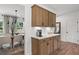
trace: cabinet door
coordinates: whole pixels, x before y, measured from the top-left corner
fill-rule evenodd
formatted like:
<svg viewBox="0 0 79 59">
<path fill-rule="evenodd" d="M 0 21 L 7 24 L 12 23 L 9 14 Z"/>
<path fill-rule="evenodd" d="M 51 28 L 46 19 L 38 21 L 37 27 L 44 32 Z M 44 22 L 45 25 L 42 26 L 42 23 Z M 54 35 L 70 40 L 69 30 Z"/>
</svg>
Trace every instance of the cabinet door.
<svg viewBox="0 0 79 59">
<path fill-rule="evenodd" d="M 53 42 L 51 38 L 47 38 L 49 39 L 40 40 L 40 54 L 43 55 L 49 55 L 53 53 L 52 50 L 53 52 L 53 43 L 52 45 Z"/>
<path fill-rule="evenodd" d="M 34 55 L 38 55 L 39 53 L 39 40 L 37 39 L 32 38 L 32 54 Z"/>
<path fill-rule="evenodd" d="M 32 26 L 36 26 L 36 8 L 38 7 L 34 6 L 36 7 L 32 7 Z"/>
<path fill-rule="evenodd" d="M 43 16 L 42 22 L 43 26 L 47 27 L 48 25 L 48 11 L 44 9 L 42 9 L 42 15 L 43 13 L 42 17 Z"/>
<path fill-rule="evenodd" d="M 32 26 L 42 26 L 42 8 L 40 8 L 40 7 L 35 5 L 35 6 L 32 7 Z"/>
<path fill-rule="evenodd" d="M 51 39 L 50 37 L 47 41 L 48 53 L 49 56 L 52 52 L 51 49 L 52 44 Z"/>
<path fill-rule="evenodd" d="M 57 45 L 58 42 L 57 38 L 56 37 L 52 37 L 54 38 L 54 51 L 55 53 L 58 48 L 57 46 L 58 44 Z"/>
<path fill-rule="evenodd" d="M 56 25 L 56 14 L 49 12 L 49 26 L 51 27 L 55 27 Z"/>
<path fill-rule="evenodd" d="M 60 36 L 55 37 L 57 38 L 58 42 L 58 49 L 62 48 L 61 47 L 61 43 Z"/>
<path fill-rule="evenodd" d="M 57 26 L 56 25 L 56 14 L 53 13 L 52 16 L 53 14 L 53 27 Z"/>
<path fill-rule="evenodd" d="M 42 26 L 42 8 L 38 7 L 36 9 L 36 25 L 38 26 Z"/>
<path fill-rule="evenodd" d="M 54 38 L 51 38 L 50 43 L 50 54 L 54 54 Z"/>
<path fill-rule="evenodd" d="M 46 39 L 42 39 L 41 41 L 40 39 L 40 55 L 48 55 L 48 48 Z"/>
</svg>

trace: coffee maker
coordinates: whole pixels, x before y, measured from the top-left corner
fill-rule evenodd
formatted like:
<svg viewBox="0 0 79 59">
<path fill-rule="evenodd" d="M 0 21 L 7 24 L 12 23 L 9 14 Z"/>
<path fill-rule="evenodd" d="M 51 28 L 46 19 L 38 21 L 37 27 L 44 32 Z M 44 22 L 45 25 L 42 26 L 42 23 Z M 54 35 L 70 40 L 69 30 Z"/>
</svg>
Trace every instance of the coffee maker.
<svg viewBox="0 0 79 59">
<path fill-rule="evenodd" d="M 42 37 L 42 30 L 37 30 L 36 35 L 38 37 Z"/>
</svg>

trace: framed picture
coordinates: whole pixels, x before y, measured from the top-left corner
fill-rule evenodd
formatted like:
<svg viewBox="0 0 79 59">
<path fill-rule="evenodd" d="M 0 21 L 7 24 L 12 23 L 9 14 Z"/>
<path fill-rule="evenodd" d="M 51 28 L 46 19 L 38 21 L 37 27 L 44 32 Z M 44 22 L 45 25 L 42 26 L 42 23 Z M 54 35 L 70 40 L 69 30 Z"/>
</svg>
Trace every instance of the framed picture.
<svg viewBox="0 0 79 59">
<path fill-rule="evenodd" d="M 56 22 L 56 25 L 54 33 L 56 34 L 60 34 L 61 32 L 61 22 Z"/>
</svg>

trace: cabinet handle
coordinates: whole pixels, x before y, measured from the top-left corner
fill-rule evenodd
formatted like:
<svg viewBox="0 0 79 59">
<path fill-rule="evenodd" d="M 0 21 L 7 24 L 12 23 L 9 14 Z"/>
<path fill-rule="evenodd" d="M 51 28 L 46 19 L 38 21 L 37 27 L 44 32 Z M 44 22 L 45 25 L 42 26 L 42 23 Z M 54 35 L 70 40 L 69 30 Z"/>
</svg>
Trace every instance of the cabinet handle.
<svg viewBox="0 0 79 59">
<path fill-rule="evenodd" d="M 43 21 L 42 24 L 43 25 L 44 25 Z"/>
<path fill-rule="evenodd" d="M 45 40 L 42 41 L 45 42 Z"/>
<path fill-rule="evenodd" d="M 53 24 L 52 25 L 53 27 Z"/>
<path fill-rule="evenodd" d="M 47 47 L 49 44 L 50 43 L 47 43 Z"/>
</svg>

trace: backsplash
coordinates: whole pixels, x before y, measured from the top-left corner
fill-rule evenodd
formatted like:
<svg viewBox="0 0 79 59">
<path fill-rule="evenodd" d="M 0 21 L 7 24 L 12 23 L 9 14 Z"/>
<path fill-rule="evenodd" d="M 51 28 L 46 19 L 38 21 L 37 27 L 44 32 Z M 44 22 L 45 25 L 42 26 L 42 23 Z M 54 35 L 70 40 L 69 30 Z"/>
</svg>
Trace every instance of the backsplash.
<svg viewBox="0 0 79 59">
<path fill-rule="evenodd" d="M 36 35 L 36 31 L 39 29 L 43 30 L 42 31 L 42 35 L 46 35 L 52 33 L 54 33 L 54 27 L 32 27 L 32 35 Z"/>
</svg>

